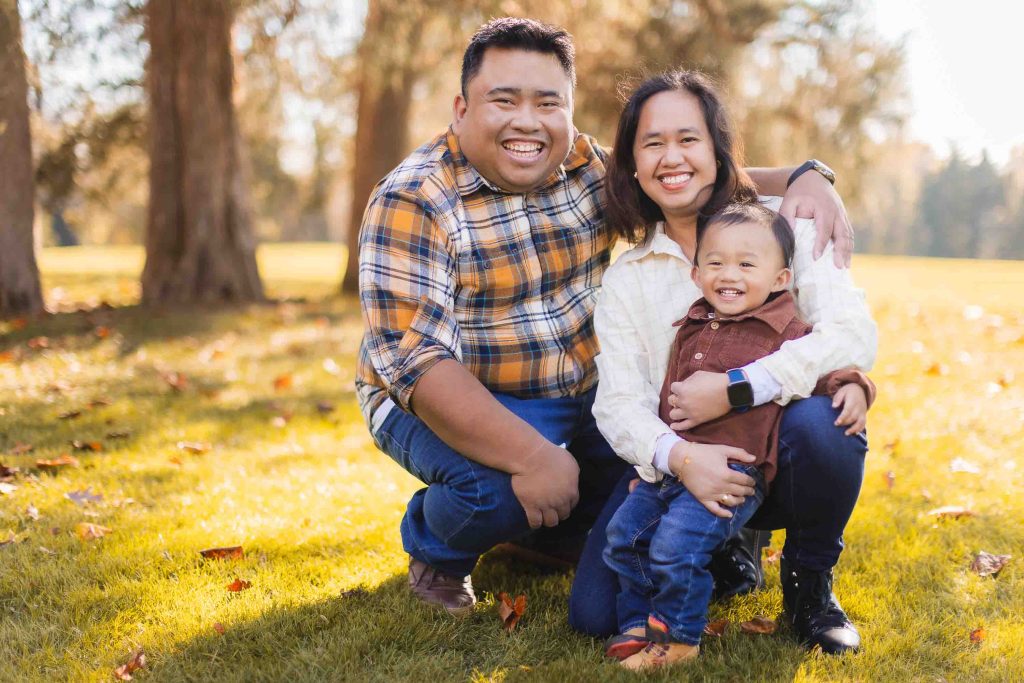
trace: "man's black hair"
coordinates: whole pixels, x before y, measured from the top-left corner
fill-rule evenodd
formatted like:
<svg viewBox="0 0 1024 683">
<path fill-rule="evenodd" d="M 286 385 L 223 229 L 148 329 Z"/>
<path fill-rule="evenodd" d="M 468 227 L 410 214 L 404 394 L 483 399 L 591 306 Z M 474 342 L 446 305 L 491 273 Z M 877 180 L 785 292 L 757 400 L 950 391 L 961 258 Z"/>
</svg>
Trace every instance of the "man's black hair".
<svg viewBox="0 0 1024 683">
<path fill-rule="evenodd" d="M 557 58 L 574 87 L 576 83 L 575 64 L 575 51 L 571 35 L 564 29 L 530 19 L 506 17 L 491 20 L 479 28 L 471 39 L 463 57 L 461 77 L 461 88 L 463 97 L 468 99 L 468 84 L 481 68 L 486 50 L 490 48 L 514 49 L 553 55 Z"/>
<path fill-rule="evenodd" d="M 752 202 L 736 202 L 727 205 L 708 218 L 707 223 L 697 232 L 694 263 L 696 264 L 703 239 L 708 229 L 714 226 L 728 226 L 751 222 L 770 228 L 781 251 L 785 267 L 790 269 L 795 249 L 795 238 L 792 230 L 787 220 L 778 213 L 760 204 Z"/>
</svg>

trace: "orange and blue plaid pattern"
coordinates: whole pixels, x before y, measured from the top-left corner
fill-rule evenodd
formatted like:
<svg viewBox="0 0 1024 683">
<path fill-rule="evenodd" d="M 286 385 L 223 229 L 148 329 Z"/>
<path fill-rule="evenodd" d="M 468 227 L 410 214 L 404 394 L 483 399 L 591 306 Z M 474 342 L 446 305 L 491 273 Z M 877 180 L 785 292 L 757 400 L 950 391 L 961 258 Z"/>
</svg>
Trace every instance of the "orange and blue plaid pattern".
<svg viewBox="0 0 1024 683">
<path fill-rule="evenodd" d="M 365 330 L 360 350 L 356 383 L 360 405 L 366 418 L 389 396 L 406 411 L 417 379 L 436 362 L 450 358 L 459 361 L 490 390 L 525 397 L 574 396 L 591 388 L 596 382 L 595 356 L 598 350 L 592 319 L 596 291 L 609 261 L 610 236 L 603 226 L 602 190 L 606 155 L 591 138 L 579 134 L 565 161 L 542 186 L 528 193 L 509 193 L 492 186 L 466 160 L 451 129 L 414 152 L 376 186 L 364 214 L 359 241 L 359 291 Z"/>
</svg>

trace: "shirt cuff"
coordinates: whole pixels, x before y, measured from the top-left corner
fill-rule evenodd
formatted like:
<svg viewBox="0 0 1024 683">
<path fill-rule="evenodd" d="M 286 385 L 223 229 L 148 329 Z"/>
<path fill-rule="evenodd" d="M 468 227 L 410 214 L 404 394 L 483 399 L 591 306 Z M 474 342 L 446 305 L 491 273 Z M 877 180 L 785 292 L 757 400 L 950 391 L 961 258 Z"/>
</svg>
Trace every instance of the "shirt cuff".
<svg viewBox="0 0 1024 683">
<path fill-rule="evenodd" d="M 671 449 L 677 443 L 684 440 L 674 433 L 667 433 L 660 436 L 656 444 L 656 448 L 653 460 L 654 466 L 665 475 L 670 476 L 675 476 L 669 467 L 669 457 Z"/>
<path fill-rule="evenodd" d="M 750 382 L 753 393 L 753 405 L 758 406 L 772 401 L 781 396 L 782 386 L 758 360 L 742 368 Z"/>
</svg>

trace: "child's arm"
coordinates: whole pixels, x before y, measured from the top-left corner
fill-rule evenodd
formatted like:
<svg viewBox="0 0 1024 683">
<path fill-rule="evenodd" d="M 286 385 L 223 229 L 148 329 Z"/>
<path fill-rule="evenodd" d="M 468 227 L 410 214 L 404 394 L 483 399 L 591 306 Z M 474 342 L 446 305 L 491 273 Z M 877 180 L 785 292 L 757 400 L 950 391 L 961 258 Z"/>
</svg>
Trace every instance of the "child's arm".
<svg viewBox="0 0 1024 683">
<path fill-rule="evenodd" d="M 876 396 L 876 386 L 862 371 L 852 368 L 831 372 L 819 381 L 814 393 L 818 395 L 829 395 L 833 397 L 832 407 L 842 409 L 834 424 L 838 426 L 848 426 L 845 435 L 858 434 L 866 425 L 866 413 Z"/>
</svg>

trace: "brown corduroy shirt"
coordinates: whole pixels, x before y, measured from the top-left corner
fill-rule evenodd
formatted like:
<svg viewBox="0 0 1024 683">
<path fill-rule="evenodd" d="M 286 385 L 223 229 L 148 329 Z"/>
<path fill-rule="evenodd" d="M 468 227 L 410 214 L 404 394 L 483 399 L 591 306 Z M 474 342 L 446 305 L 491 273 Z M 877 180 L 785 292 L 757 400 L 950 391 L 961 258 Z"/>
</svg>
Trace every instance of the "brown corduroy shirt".
<svg viewBox="0 0 1024 683">
<path fill-rule="evenodd" d="M 670 383 L 684 380 L 697 371 L 720 372 L 742 367 L 774 352 L 786 341 L 807 335 L 813 327 L 798 318 L 795 301 L 791 293 L 787 291 L 771 295 L 763 305 L 739 316 L 720 318 L 704 297 L 694 303 L 684 318 L 674 324 L 679 328 L 671 349 L 668 370 L 661 390 L 659 415 L 666 424 L 671 423 L 668 399 Z M 778 439 L 783 407 L 773 401 L 742 412 L 732 412 L 690 430 L 676 432 L 681 437 L 694 443 L 726 445 L 741 448 L 757 457 L 755 465 L 762 468 L 767 483 L 773 480 L 776 471 Z M 820 379 L 813 393 L 817 395 L 834 395 L 843 384 L 857 383 L 865 390 L 869 406 L 873 403 L 876 392 L 874 383 L 860 370 L 850 368 L 833 372 Z"/>
</svg>

